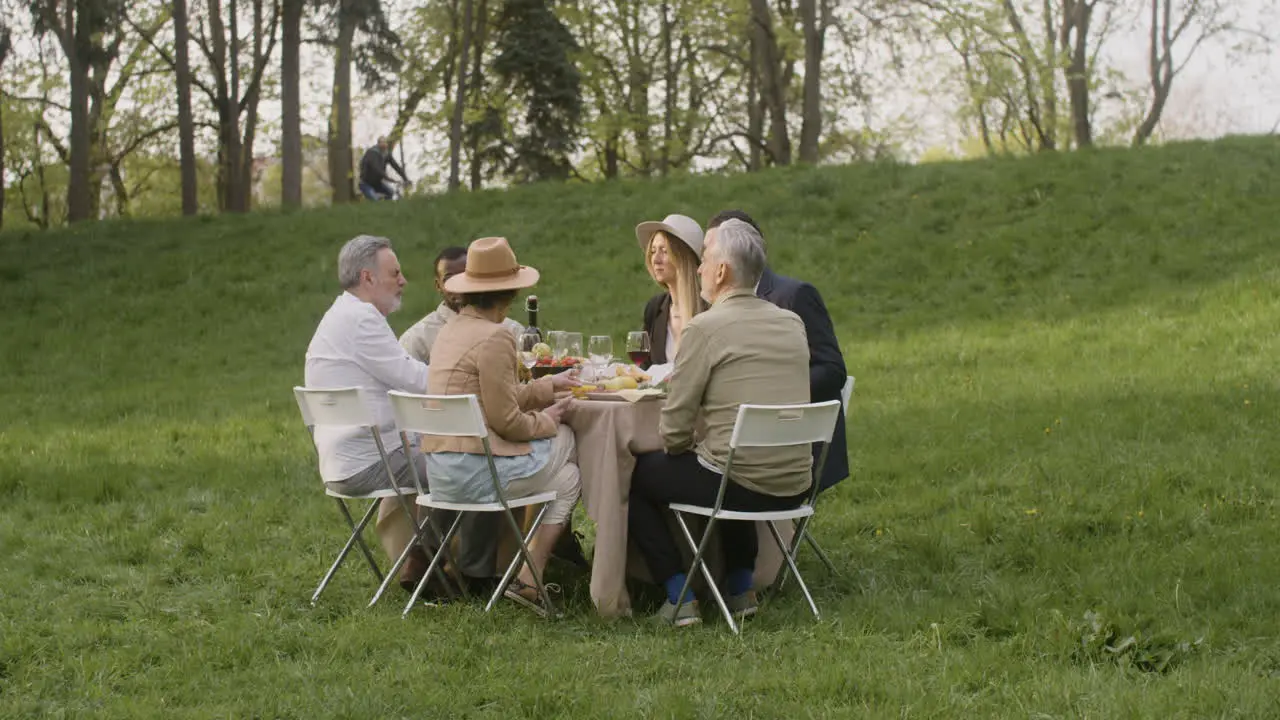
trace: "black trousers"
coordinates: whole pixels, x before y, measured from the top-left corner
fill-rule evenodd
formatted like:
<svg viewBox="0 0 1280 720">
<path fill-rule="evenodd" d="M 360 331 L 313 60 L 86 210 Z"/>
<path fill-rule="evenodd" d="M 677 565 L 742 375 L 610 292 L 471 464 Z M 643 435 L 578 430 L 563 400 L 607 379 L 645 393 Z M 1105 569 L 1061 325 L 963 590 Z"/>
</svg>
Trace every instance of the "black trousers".
<svg viewBox="0 0 1280 720">
<path fill-rule="evenodd" d="M 679 503 L 713 506 L 722 476 L 701 465 L 693 452 L 670 455 L 659 451 L 638 456 L 632 479 L 629 501 L 628 533 L 645 559 L 654 580 L 662 584 L 671 576 L 687 571 L 678 546 L 668 527 L 669 503 Z M 753 522 L 720 520 L 715 524 L 720 536 L 726 571 L 754 569 L 758 548 L 758 535 Z M 749 490 L 730 480 L 722 505 L 724 509 L 744 511 L 771 511 L 795 508 L 806 500 L 808 492 L 786 497 L 768 495 Z"/>
</svg>

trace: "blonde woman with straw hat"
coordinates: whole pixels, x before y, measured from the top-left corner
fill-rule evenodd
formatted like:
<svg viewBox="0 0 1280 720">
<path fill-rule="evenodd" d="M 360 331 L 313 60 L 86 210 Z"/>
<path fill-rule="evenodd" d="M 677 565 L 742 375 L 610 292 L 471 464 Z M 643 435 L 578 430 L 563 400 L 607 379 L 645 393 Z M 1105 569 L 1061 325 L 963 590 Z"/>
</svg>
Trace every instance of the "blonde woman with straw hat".
<svg viewBox="0 0 1280 720">
<path fill-rule="evenodd" d="M 673 362 L 684 327 L 693 317 L 706 309 L 707 305 L 700 296 L 697 282 L 697 269 L 701 260 L 704 233 L 696 221 L 684 215 L 672 214 L 660 221 L 641 222 L 636 228 L 636 236 L 645 254 L 645 265 L 650 275 L 663 290 L 647 302 L 643 316 L 643 329 L 649 333 L 652 364 L 663 364 Z"/>
<path fill-rule="evenodd" d="M 573 433 L 562 421 L 572 396 L 556 401 L 556 393 L 580 384 L 573 372 L 550 375 L 522 386 L 517 380 L 518 364 L 515 338 L 502 324 L 518 290 L 533 286 L 540 277 L 536 269 L 520 265 L 505 238 L 483 238 L 470 243 L 464 272 L 446 280 L 444 291 L 461 296 L 460 313 L 441 330 L 433 347 L 427 385 L 429 394 L 458 395 L 474 394 L 478 398 L 489 433 L 490 446 L 504 496 L 517 497 L 552 490 L 557 494 L 530 546 L 534 569 L 524 565 L 519 575 L 505 591 L 507 597 L 544 615 L 549 610 L 540 604 L 532 572 L 541 574 L 580 494 L 580 479 Z M 432 495 L 455 502 L 494 502 L 491 479 L 480 438 L 425 436 L 422 443 Z"/>
</svg>

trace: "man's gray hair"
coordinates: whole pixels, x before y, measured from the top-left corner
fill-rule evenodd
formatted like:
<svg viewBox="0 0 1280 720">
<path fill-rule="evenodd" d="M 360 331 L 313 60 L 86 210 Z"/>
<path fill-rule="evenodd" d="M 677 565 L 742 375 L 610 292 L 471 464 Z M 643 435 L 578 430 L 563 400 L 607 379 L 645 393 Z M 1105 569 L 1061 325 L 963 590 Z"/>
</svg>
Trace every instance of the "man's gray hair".
<svg viewBox="0 0 1280 720">
<path fill-rule="evenodd" d="M 390 240 L 384 237 L 365 235 L 359 235 L 346 243 L 341 249 L 338 259 L 338 278 L 343 289 L 348 290 L 355 287 L 359 284 L 362 270 L 377 271 L 377 253 L 383 249 L 391 249 L 392 245 Z"/>
<path fill-rule="evenodd" d="M 715 247 L 721 258 L 731 269 L 733 287 L 750 289 L 755 287 L 764 271 L 767 260 L 763 240 L 759 232 L 749 224 L 737 219 L 730 219 L 718 226 Z"/>
</svg>

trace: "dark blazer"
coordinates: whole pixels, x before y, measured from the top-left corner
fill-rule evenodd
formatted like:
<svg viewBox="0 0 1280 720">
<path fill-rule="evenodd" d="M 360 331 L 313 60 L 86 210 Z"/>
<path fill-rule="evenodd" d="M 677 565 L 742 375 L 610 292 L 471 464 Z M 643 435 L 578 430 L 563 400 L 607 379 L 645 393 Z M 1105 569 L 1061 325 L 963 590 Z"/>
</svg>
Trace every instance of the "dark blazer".
<svg viewBox="0 0 1280 720">
<path fill-rule="evenodd" d="M 672 298 L 668 292 L 662 292 L 651 298 L 647 303 L 644 310 L 642 329 L 648 332 L 650 339 L 652 364 L 664 364 L 673 360 L 665 355 L 665 351 Z M 709 306 L 699 297 L 700 312 L 706 311 Z"/>
<path fill-rule="evenodd" d="M 811 284 L 777 274 L 766 267 L 757 289 L 757 296 L 798 315 L 804 324 L 809 351 L 810 385 L 811 403 L 838 399 L 848 375 L 829 314 L 817 289 Z M 844 411 L 838 415 L 831 446 L 821 478 L 820 487 L 826 489 L 847 477 L 849 470 Z M 820 445 L 815 444 L 814 452 L 815 462 L 819 452 Z"/>
<path fill-rule="evenodd" d="M 662 292 L 652 297 L 647 303 L 644 309 L 643 320 L 643 329 L 648 332 L 650 340 L 652 364 L 664 364 L 670 361 L 665 354 L 671 302 L 671 295 L 667 292 Z"/>
</svg>

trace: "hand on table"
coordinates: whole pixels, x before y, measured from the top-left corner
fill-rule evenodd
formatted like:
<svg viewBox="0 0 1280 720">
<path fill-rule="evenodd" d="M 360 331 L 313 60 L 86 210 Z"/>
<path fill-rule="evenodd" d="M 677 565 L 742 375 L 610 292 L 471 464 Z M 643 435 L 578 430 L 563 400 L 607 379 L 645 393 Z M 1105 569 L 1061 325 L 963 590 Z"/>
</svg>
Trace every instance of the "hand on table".
<svg viewBox="0 0 1280 720">
<path fill-rule="evenodd" d="M 564 416 L 573 398 L 571 395 L 558 400 L 550 406 L 542 411 L 558 425 L 563 422 Z"/>
<path fill-rule="evenodd" d="M 581 385 L 576 369 L 550 375 L 553 388 L 556 391 L 564 390 Z"/>
</svg>

